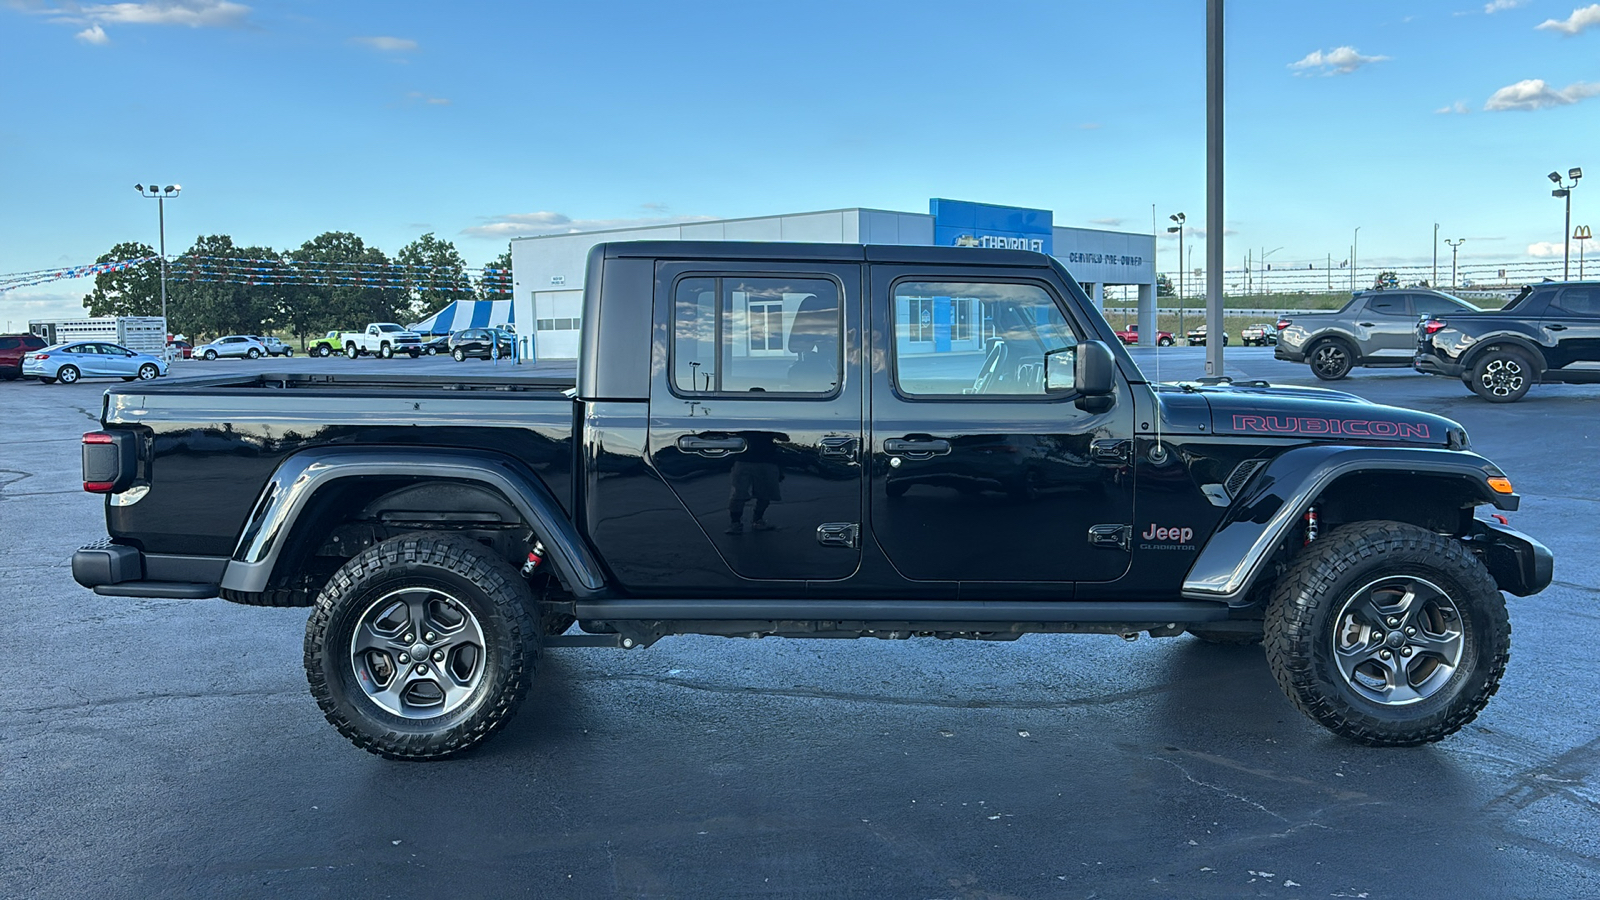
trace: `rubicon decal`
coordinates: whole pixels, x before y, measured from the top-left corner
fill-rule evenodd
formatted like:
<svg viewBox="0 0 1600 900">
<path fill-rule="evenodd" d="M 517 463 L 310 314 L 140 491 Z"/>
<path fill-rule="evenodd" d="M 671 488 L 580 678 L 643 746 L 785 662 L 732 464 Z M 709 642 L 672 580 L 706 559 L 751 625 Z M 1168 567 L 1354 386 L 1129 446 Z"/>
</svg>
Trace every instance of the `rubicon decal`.
<svg viewBox="0 0 1600 900">
<path fill-rule="evenodd" d="M 1356 437 L 1407 438 L 1430 439 L 1430 427 L 1424 423 L 1412 423 L 1381 420 L 1360 420 L 1236 414 L 1233 419 L 1234 431 L 1273 434 L 1307 434 L 1344 435 Z"/>
</svg>

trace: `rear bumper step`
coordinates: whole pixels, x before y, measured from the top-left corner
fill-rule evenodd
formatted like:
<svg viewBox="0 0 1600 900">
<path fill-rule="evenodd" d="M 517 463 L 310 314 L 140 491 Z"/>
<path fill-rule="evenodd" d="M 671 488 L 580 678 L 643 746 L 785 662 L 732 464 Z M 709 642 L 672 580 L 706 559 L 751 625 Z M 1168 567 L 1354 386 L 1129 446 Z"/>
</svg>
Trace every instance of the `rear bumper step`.
<svg viewBox="0 0 1600 900">
<path fill-rule="evenodd" d="M 80 548 L 72 557 L 72 575 L 79 584 L 101 595 L 149 598 L 204 599 L 218 596 L 221 577 L 227 563 L 227 558 L 142 553 L 135 547 L 113 543 L 108 539 Z"/>
</svg>

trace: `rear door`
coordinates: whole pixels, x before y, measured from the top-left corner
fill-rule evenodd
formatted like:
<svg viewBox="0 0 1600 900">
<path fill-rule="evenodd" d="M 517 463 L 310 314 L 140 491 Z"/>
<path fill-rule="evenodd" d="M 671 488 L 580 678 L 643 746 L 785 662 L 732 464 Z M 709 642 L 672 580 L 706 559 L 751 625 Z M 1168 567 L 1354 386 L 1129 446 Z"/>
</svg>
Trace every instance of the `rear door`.
<svg viewBox="0 0 1600 900">
<path fill-rule="evenodd" d="M 1105 414 L 1078 410 L 1072 397 L 1044 393 L 1044 354 L 1076 345 L 1088 333 L 1054 283 L 1040 279 L 1038 270 L 973 270 L 875 265 L 872 269 L 873 317 L 870 487 L 872 534 L 895 568 L 908 579 L 961 582 L 961 596 L 1071 596 L 1073 582 L 1100 583 L 1119 580 L 1129 568 L 1134 532 L 1133 406 L 1125 384 L 1117 392 L 1117 403 Z"/>
<path fill-rule="evenodd" d="M 862 396 L 859 347 L 860 265 L 820 263 L 801 264 L 673 261 L 658 263 L 655 302 L 657 356 L 650 399 L 649 459 L 730 569 L 743 578 L 797 581 L 843 579 L 859 566 L 862 513 Z"/>
<path fill-rule="evenodd" d="M 1584 371 L 1600 377 L 1600 286 L 1582 284 L 1564 287 L 1553 297 L 1540 320 L 1540 326 L 1550 347 L 1546 354 L 1552 367 L 1561 368 L 1568 373 Z"/>
</svg>

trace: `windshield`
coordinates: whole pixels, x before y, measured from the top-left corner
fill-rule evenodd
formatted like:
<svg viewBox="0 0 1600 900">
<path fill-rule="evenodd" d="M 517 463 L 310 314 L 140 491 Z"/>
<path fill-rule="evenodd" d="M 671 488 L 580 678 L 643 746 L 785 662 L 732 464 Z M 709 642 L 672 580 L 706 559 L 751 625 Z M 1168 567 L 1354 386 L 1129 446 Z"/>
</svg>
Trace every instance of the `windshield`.
<svg viewBox="0 0 1600 900">
<path fill-rule="evenodd" d="M 392 332 L 398 332 L 403 330 L 399 325 L 390 323 L 382 323 L 377 325 L 378 330 L 385 333 Z"/>
</svg>

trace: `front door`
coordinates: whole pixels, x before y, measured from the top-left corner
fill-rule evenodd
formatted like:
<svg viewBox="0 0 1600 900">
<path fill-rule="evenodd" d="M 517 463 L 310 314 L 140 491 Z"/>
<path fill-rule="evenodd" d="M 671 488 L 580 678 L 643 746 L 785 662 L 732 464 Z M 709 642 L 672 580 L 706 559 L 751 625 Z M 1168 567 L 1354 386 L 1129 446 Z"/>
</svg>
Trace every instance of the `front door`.
<svg viewBox="0 0 1600 900">
<path fill-rule="evenodd" d="M 763 264 L 671 262 L 658 264 L 655 303 L 659 354 L 650 403 L 649 452 L 651 461 L 733 573 L 748 579 L 831 580 L 849 577 L 859 567 L 862 514 L 862 393 L 859 366 L 860 267 L 843 264 Z"/>
<path fill-rule="evenodd" d="M 873 294 L 886 300 L 873 305 L 873 376 L 871 418 L 870 506 L 873 535 L 899 573 L 914 580 L 963 581 L 962 592 L 1002 596 L 1009 590 L 1004 583 L 1092 583 L 1119 580 L 1129 567 L 1134 512 L 1133 423 L 1132 394 L 1120 384 L 1115 405 L 1104 414 L 1078 410 L 1072 395 L 1045 394 L 1045 354 L 1076 345 L 1088 331 L 1072 319 L 1057 287 L 1032 274 L 974 280 L 969 272 L 873 267 Z"/>
<path fill-rule="evenodd" d="M 1395 361 L 1410 361 L 1416 345 L 1416 316 L 1412 314 L 1407 294 L 1386 292 L 1374 296 L 1369 300 L 1366 309 L 1357 314 L 1356 330 L 1363 343 L 1362 351 L 1367 359 Z"/>
</svg>

